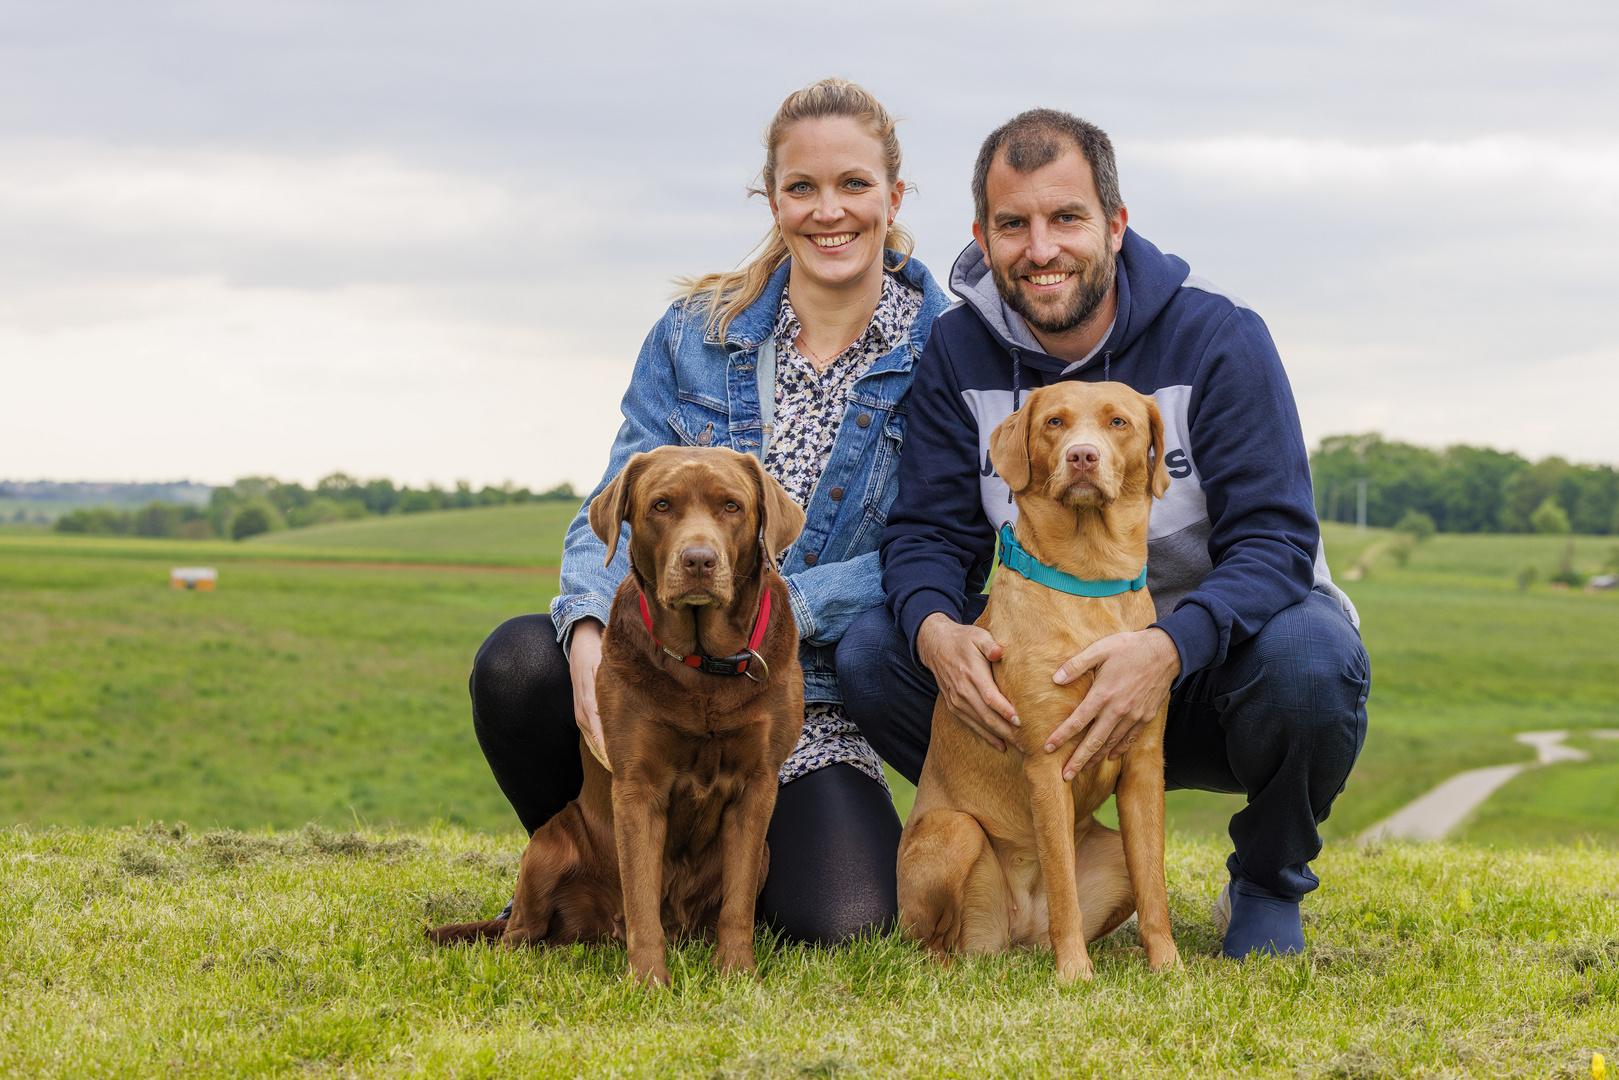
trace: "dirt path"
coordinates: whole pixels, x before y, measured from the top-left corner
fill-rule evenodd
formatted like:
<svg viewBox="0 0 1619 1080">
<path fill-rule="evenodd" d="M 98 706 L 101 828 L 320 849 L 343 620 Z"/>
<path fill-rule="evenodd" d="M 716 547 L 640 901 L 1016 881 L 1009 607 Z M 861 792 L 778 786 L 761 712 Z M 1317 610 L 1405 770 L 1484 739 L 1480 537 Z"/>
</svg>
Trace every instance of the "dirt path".
<svg viewBox="0 0 1619 1080">
<path fill-rule="evenodd" d="M 1380 839 L 1441 840 L 1500 788 L 1523 771 L 1565 761 L 1580 761 L 1590 757 L 1586 752 L 1562 745 L 1569 733 L 1565 731 L 1521 732 L 1514 737 L 1517 742 L 1536 748 L 1536 762 L 1486 767 L 1457 774 L 1360 835 L 1360 842 L 1365 843 Z M 1619 738 L 1619 731 L 1593 731 L 1588 734 L 1603 738 Z"/>
</svg>

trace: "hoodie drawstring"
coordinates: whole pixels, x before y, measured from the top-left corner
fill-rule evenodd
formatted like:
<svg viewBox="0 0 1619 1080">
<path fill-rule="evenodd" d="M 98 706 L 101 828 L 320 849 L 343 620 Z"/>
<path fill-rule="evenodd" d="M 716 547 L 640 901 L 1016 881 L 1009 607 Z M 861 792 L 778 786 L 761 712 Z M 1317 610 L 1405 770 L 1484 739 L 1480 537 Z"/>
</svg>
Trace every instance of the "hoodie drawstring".
<svg viewBox="0 0 1619 1080">
<path fill-rule="evenodd" d="M 1013 410 L 1014 414 L 1019 408 L 1021 352 L 1015 346 L 1011 351 L 1013 362 Z M 1013 494 L 1008 487 L 1008 504 L 1013 503 Z"/>
<path fill-rule="evenodd" d="M 1111 350 L 1104 352 L 1104 381 L 1111 381 L 1110 376 L 1110 368 Z"/>
</svg>

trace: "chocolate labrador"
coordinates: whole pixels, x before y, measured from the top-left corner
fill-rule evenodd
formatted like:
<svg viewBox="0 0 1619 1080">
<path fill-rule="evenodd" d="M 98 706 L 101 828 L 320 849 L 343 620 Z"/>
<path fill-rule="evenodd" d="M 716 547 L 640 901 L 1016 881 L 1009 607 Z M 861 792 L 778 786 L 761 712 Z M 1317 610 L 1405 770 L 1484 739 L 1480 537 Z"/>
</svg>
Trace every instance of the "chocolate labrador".
<svg viewBox="0 0 1619 1080">
<path fill-rule="evenodd" d="M 522 858 L 511 919 L 447 926 L 428 932 L 439 943 L 495 936 L 508 946 L 625 939 L 631 974 L 640 982 L 667 985 L 666 941 L 715 937 L 721 971 L 753 970 L 754 909 L 769 864 L 765 836 L 777 794 L 777 774 L 801 734 L 804 712 L 797 632 L 774 556 L 796 540 L 805 514 L 755 459 L 730 450 L 666 447 L 635 455 L 590 506 L 589 519 L 612 561 L 627 521 L 631 570 L 614 596 L 596 686 L 610 773 L 580 741 L 585 783 L 579 797 L 534 832 Z"/>
</svg>

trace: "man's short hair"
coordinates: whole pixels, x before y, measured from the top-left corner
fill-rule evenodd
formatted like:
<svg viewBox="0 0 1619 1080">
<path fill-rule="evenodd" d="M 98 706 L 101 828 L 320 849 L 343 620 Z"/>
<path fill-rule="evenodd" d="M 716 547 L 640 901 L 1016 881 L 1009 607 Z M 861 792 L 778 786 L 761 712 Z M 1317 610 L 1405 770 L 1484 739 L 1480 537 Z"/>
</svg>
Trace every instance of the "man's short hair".
<svg viewBox="0 0 1619 1080">
<path fill-rule="evenodd" d="M 973 173 L 972 188 L 977 222 L 988 225 L 987 176 L 996 158 L 1004 150 L 1007 162 L 1016 172 L 1028 174 L 1059 158 L 1070 142 L 1080 150 L 1090 167 L 1103 214 L 1110 220 L 1124 204 L 1119 190 L 1116 160 L 1109 136 L 1099 128 L 1066 112 L 1041 108 L 1021 113 L 992 132 L 982 144 Z"/>
</svg>

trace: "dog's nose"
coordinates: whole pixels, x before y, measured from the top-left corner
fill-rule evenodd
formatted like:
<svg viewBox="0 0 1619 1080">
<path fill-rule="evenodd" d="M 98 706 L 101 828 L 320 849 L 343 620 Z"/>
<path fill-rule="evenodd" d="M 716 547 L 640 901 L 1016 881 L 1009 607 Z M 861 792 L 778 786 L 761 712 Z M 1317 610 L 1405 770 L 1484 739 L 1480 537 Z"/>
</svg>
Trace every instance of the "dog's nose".
<svg viewBox="0 0 1619 1080">
<path fill-rule="evenodd" d="M 1070 467 L 1078 471 L 1085 472 L 1094 470 L 1099 461 L 1099 450 L 1092 444 L 1079 444 L 1068 447 L 1065 458 Z"/>
<path fill-rule="evenodd" d="M 694 576 L 702 576 L 712 572 L 717 564 L 717 554 L 714 549 L 706 546 L 692 546 L 684 549 L 681 554 L 683 570 L 687 573 Z"/>
</svg>

